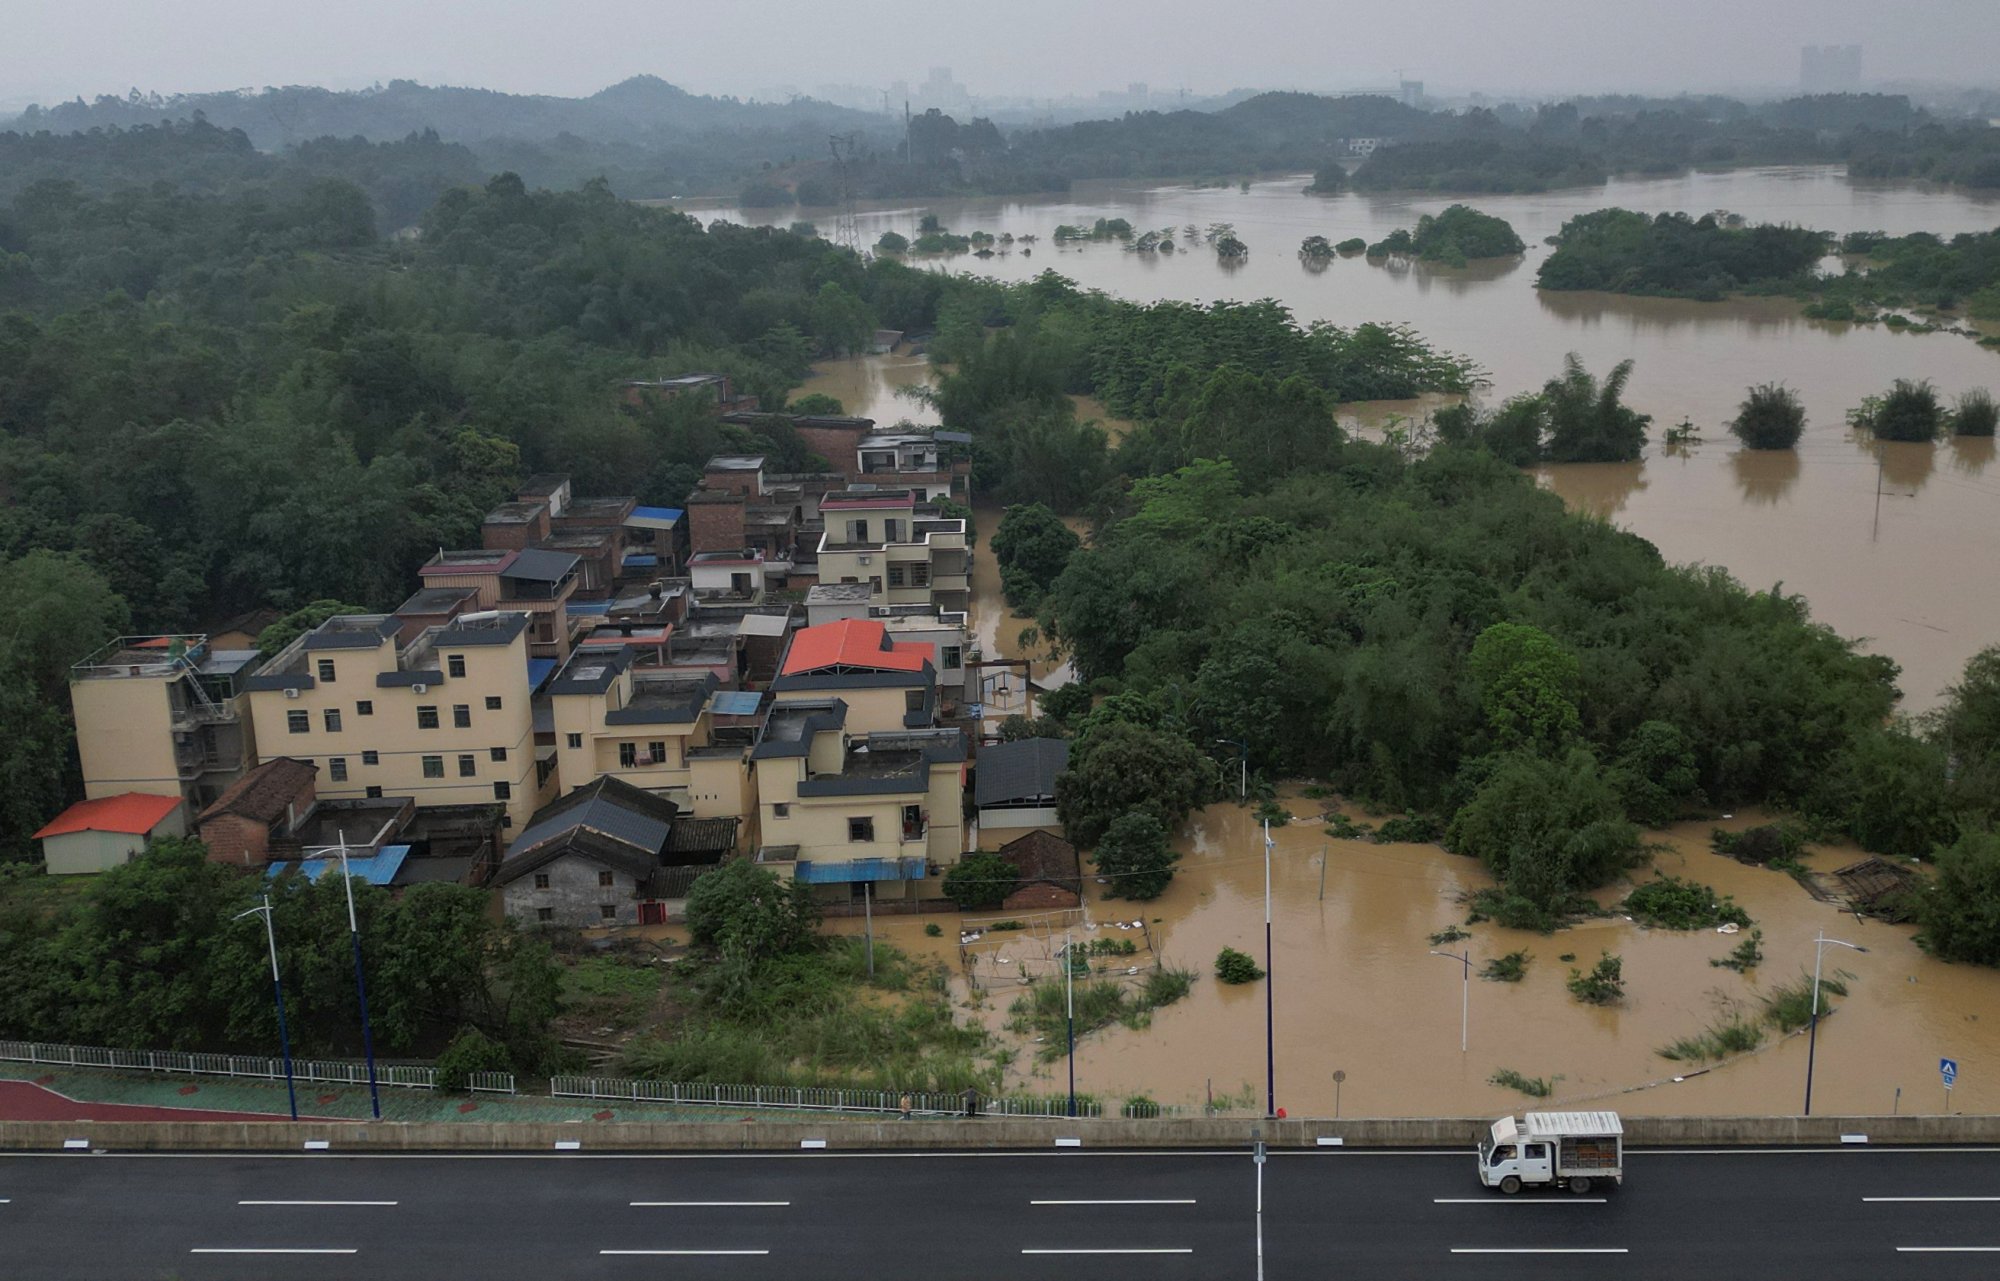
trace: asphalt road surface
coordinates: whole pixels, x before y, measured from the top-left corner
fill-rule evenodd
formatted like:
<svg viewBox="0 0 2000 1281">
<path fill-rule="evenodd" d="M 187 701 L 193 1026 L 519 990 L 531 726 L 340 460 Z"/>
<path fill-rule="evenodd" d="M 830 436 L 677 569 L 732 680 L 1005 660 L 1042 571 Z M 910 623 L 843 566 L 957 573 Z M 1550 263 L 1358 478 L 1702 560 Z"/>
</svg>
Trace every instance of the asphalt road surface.
<svg viewBox="0 0 2000 1281">
<path fill-rule="evenodd" d="M 305 1281 L 309 1279 L 555 1281 L 969 1278 L 985 1281 L 1256 1278 L 1257 1169 L 1248 1151 L 1120 1154 L 1068 1151 L 1048 1154 L 882 1154 L 391 1156 L 157 1156 L 79 1153 L 0 1156 L 0 1275 L 11 1281 Z M 1507 1198 L 1477 1185 L 1473 1153 L 1273 1152 L 1263 1171 L 1263 1268 L 1271 1281 L 1295 1279 L 1763 1279 L 1956 1281 L 2000 1276 L 2000 1149 L 1845 1149 L 1628 1152 L 1626 1186 L 1603 1197 L 1544 1191 Z"/>
</svg>

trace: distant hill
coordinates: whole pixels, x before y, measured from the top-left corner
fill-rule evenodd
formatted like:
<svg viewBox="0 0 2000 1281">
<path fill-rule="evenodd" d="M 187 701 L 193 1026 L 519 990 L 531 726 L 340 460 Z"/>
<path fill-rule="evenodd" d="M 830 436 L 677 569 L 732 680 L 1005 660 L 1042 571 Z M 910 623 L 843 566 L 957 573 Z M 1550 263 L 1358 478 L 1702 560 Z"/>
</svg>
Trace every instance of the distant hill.
<svg viewBox="0 0 2000 1281">
<path fill-rule="evenodd" d="M 884 118 L 805 98 L 784 104 L 759 104 L 691 94 L 655 76 L 637 76 L 583 98 L 515 94 L 397 80 L 379 88 L 351 91 L 295 86 L 201 94 L 109 96 L 30 108 L 6 127 L 25 131 L 73 132 L 112 127 L 125 128 L 200 117 L 223 129 L 240 129 L 260 149 L 275 150 L 325 136 L 391 141 L 433 129 L 442 140 L 475 145 L 497 139 L 540 142 L 569 136 L 597 143 L 653 144 L 715 131 L 815 138 L 823 148 L 827 131 L 889 131 Z"/>
</svg>

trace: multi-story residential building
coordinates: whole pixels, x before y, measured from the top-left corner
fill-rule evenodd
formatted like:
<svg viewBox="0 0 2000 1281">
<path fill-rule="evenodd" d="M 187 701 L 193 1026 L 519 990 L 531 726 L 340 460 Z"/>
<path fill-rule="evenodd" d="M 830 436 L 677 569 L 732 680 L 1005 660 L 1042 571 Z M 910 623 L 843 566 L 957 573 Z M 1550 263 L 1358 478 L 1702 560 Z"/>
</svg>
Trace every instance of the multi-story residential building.
<svg viewBox="0 0 2000 1281">
<path fill-rule="evenodd" d="M 213 650 L 204 634 L 119 637 L 73 665 L 70 672 L 70 689 L 86 798 L 99 799 L 132 792 L 181 797 L 190 817 L 215 800 L 255 761 L 256 742 L 244 694 L 246 680 L 261 659 L 255 650 Z"/>
<path fill-rule="evenodd" d="M 783 876 L 814 886 L 815 896 L 830 903 L 857 900 L 870 893 L 879 900 L 938 898 L 941 875 L 959 860 L 965 840 L 962 815 L 966 738 L 956 729 L 926 729 L 858 734 L 850 724 L 850 708 L 843 698 L 782 701 L 772 706 L 752 758 L 756 777 L 759 832 L 758 862 Z"/>
<path fill-rule="evenodd" d="M 774 702 L 820 701 L 837 695 L 847 706 L 847 728 L 856 733 L 929 728 L 937 723 L 937 674 L 930 657 L 933 647 L 918 641 L 894 642 L 880 619 L 845 619 L 796 632 L 770 691 Z"/>
<path fill-rule="evenodd" d="M 858 583 L 834 583 L 815 586 L 807 592 L 805 604 L 806 624 L 812 628 L 843 620 L 871 620 L 883 626 L 890 642 L 927 644 L 936 673 L 942 703 L 962 704 L 978 702 L 978 684 L 971 661 L 972 647 L 967 614 L 921 605 L 872 606 L 872 587 Z"/>
<path fill-rule="evenodd" d="M 856 444 L 856 470 L 859 481 L 910 488 L 924 501 L 952 498 L 954 490 L 964 491 L 970 461 L 950 459 L 933 432 L 890 431 L 865 433 Z"/>
<path fill-rule="evenodd" d="M 929 605 L 946 612 L 967 612 L 970 600 L 970 566 L 964 519 L 944 517 L 936 507 L 919 504 L 913 490 L 853 488 L 828 495 L 820 503 L 825 530 L 818 548 L 819 583 L 866 583 L 870 588 L 870 605 Z"/>
<path fill-rule="evenodd" d="M 529 677 L 529 630 L 538 615 L 509 609 L 460 615 L 444 626 L 428 628 L 407 644 L 399 644 L 400 620 L 392 614 L 333 617 L 277 655 L 248 682 L 248 699 L 266 756 L 287 756 L 319 766 L 316 790 L 321 798 L 409 796 L 418 807 L 494 804 L 504 806 L 503 826 L 518 826 L 552 792 L 555 757 L 537 762 Z"/>
<path fill-rule="evenodd" d="M 440 550 L 418 571 L 425 588 L 472 588 L 478 593 L 478 609 L 527 613 L 531 618 L 528 647 L 537 657 L 565 660 L 582 626 L 580 619 L 571 616 L 566 606 L 577 589 L 579 559 L 573 554 L 530 548 L 524 549 Z"/>
<path fill-rule="evenodd" d="M 709 767 L 692 757 L 695 749 L 711 745 L 714 735 L 709 703 L 720 684 L 712 673 L 692 674 L 639 666 L 637 649 L 624 647 L 605 652 L 581 650 L 547 687 L 553 705 L 559 777 L 569 786 L 580 786 L 607 775 L 669 800 L 700 817 L 711 817 L 693 799 L 695 793 L 714 794 L 727 792 L 716 780 L 695 784 L 696 773 Z"/>
</svg>

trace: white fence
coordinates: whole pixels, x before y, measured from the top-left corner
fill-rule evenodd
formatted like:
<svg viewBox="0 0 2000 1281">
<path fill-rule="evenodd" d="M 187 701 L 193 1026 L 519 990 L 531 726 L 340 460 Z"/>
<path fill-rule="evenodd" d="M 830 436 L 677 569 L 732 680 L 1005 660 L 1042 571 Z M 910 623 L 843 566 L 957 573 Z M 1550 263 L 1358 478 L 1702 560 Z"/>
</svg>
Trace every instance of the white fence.
<svg viewBox="0 0 2000 1281">
<path fill-rule="evenodd" d="M 171 1051 L 122 1050 L 43 1043 L 0 1041 L 0 1061 L 159 1073 L 283 1080 L 286 1074 L 282 1058 Z M 295 1079 L 362 1086 L 369 1080 L 366 1062 L 331 1060 L 294 1059 L 292 1072 Z M 427 1065 L 377 1064 L 377 1078 L 382 1085 L 435 1090 L 435 1070 Z M 505 1078 L 504 1091 L 495 1080 L 491 1085 L 473 1084 L 475 1088 L 513 1093 L 511 1074 L 482 1072 L 478 1077 Z"/>
<path fill-rule="evenodd" d="M 637 1079 L 560 1076 L 551 1079 L 551 1097 L 693 1106 L 743 1107 L 809 1111 L 901 1113 L 904 1093 L 884 1090 L 689 1083 Z M 1067 1117 L 1068 1097 L 980 1097 L 975 1106 L 980 1115 Z M 912 1113 L 934 1115 L 964 1115 L 967 1109 L 963 1093 L 911 1092 L 907 1095 Z M 1078 1098 L 1076 1111 L 1081 1118 L 1103 1116 L 1102 1105 L 1096 1100 Z"/>
</svg>

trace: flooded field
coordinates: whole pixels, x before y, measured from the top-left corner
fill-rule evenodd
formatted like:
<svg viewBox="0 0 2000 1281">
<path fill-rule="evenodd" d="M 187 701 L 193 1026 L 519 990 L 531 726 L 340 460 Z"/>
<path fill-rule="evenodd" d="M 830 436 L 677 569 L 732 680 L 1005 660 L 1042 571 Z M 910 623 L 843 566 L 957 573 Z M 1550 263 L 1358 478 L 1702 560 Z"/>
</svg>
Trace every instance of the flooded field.
<svg viewBox="0 0 2000 1281">
<path fill-rule="evenodd" d="M 1882 455 L 1880 521 L 1876 517 L 1877 457 L 1845 428 L 1845 411 L 1899 377 L 1932 379 L 1947 395 L 2000 383 L 2000 355 L 1963 337 L 1810 321 L 1783 298 L 1710 303 L 1535 291 L 1532 277 L 1563 219 L 1612 204 L 1649 211 L 1736 211 L 1755 221 L 1785 221 L 1831 230 L 1956 233 L 2000 226 L 2000 198 L 1912 185 L 1849 183 L 1836 167 L 1784 167 L 1613 183 L 1601 188 L 1475 198 L 1469 203 L 1510 221 L 1530 247 L 1526 256 L 1457 270 L 1420 266 L 1398 271 L 1354 257 L 1311 271 L 1295 255 L 1305 235 L 1376 239 L 1450 203 L 1450 198 L 1391 196 L 1303 197 L 1303 176 L 1258 183 L 1247 190 L 1081 183 L 1072 195 L 902 204 L 862 210 L 856 225 L 865 244 L 891 228 L 910 235 L 923 212 L 936 211 L 952 229 L 1040 235 L 1031 252 L 931 260 L 934 267 L 1021 281 L 1051 267 L 1085 286 L 1136 300 L 1273 297 L 1305 322 L 1406 321 L 1431 340 L 1475 358 L 1491 373 L 1490 398 L 1539 387 L 1574 350 L 1598 373 L 1627 357 L 1636 361 L 1627 399 L 1655 418 L 1655 432 L 1688 419 L 1707 442 L 1675 456 L 1656 443 L 1639 465 L 1548 468 L 1543 481 L 1578 508 L 1598 512 L 1654 542 L 1671 561 L 1722 564 L 1754 588 L 1779 582 L 1810 599 L 1820 620 L 1901 662 L 1908 707 L 1931 707 L 1971 654 L 2000 637 L 2000 593 L 1961 587 L 1966 550 L 2000 538 L 2000 477 L 1981 448 L 1890 446 Z M 1131 254 L 1112 243 L 1057 248 L 1048 237 L 1058 223 L 1085 223 L 1122 216 L 1139 229 L 1230 222 L 1252 251 L 1247 262 L 1225 266 L 1203 247 L 1169 256 Z M 1722 428 L 1750 384 L 1782 380 L 1799 391 L 1810 415 L 1795 457 L 1744 457 Z M 910 404 L 881 394 L 923 370 L 912 361 L 876 376 L 817 377 L 805 388 L 840 395 L 850 412 L 926 421 Z M 711 205 L 696 214 L 742 221 L 743 211 Z"/>
<path fill-rule="evenodd" d="M 1811 973 L 1815 930 L 1870 949 L 1862 955 L 1828 947 L 1826 974 L 1842 976 L 1850 992 L 1820 1024 L 1813 1109 L 1820 1114 L 1937 1113 L 1945 1107 L 1936 1060 L 1952 1056 L 1962 1065 L 1951 1109 L 1978 1113 L 2000 1107 L 2000 1064 L 2000 972 L 1936 963 L 1914 945 L 1911 928 L 1858 919 L 1814 898 L 1786 873 L 1742 865 L 1709 851 L 1708 824 L 1686 824 L 1660 834 L 1654 869 L 1701 881 L 1736 899 L 1763 932 L 1764 962 L 1745 975 L 1711 965 L 1742 938 L 1644 928 L 1615 915 L 1546 936 L 1473 924 L 1470 939 L 1439 948 L 1473 955 L 1468 1050 L 1460 1053 L 1461 971 L 1457 962 L 1428 955 L 1430 934 L 1467 920 L 1459 895 L 1490 883 L 1477 864 L 1432 846 L 1329 839 L 1313 821 L 1273 829 L 1277 1102 L 1293 1115 L 1331 1115 L 1335 1070 L 1345 1071 L 1340 1113 L 1351 1116 L 1494 1114 L 1530 1101 L 1488 1079 L 1499 1068 L 1555 1080 L 1550 1103 L 1594 1101 L 1631 1114 L 1794 1114 L 1802 1106 L 1807 1040 L 1768 1033 L 1762 1050 L 1708 1072 L 1658 1056 L 1658 1047 L 1696 1033 L 1733 1010 L 1753 1015 L 1771 988 Z M 1143 1032 L 1113 1026 L 1081 1040 L 1077 1058 L 1078 1090 L 1114 1099 L 1144 1093 L 1161 1102 L 1199 1103 L 1212 1092 L 1261 1101 L 1264 1079 L 1265 985 L 1224 986 L 1211 975 L 1216 952 L 1227 944 L 1264 960 L 1262 837 L 1245 810 L 1223 803 L 1196 815 L 1179 842 L 1185 856 L 1169 892 L 1150 904 L 1095 899 L 1085 913 L 1100 929 L 1058 919 L 1080 938 L 1098 937 L 1111 921 L 1143 919 L 1161 958 L 1201 974 L 1188 998 L 1157 1013 Z M 1626 999 L 1604 1009 L 1577 1003 L 1565 987 L 1572 964 L 1587 969 L 1606 950 L 1623 958 Z M 875 928 L 903 948 L 961 967 L 952 917 L 941 940 L 925 937 L 919 918 L 893 918 Z M 1011 936 L 983 972 L 1056 971 L 1033 929 Z M 1036 1065 L 1036 1045 L 1012 1037 L 1020 1052 L 1008 1076 L 1015 1089 L 1062 1089 L 1064 1062 Z M 1476 967 L 1515 949 L 1530 954 L 1526 977 L 1517 984 L 1480 980 Z M 997 1028 L 1020 986 L 991 988 L 983 1016 Z M 1829 847 L 1806 860 L 1822 874 L 1859 856 Z M 1291 799 L 1293 812 L 1316 817 L 1318 803 Z M 1759 817 L 1743 813 L 1719 825 L 1741 829 Z"/>
</svg>

